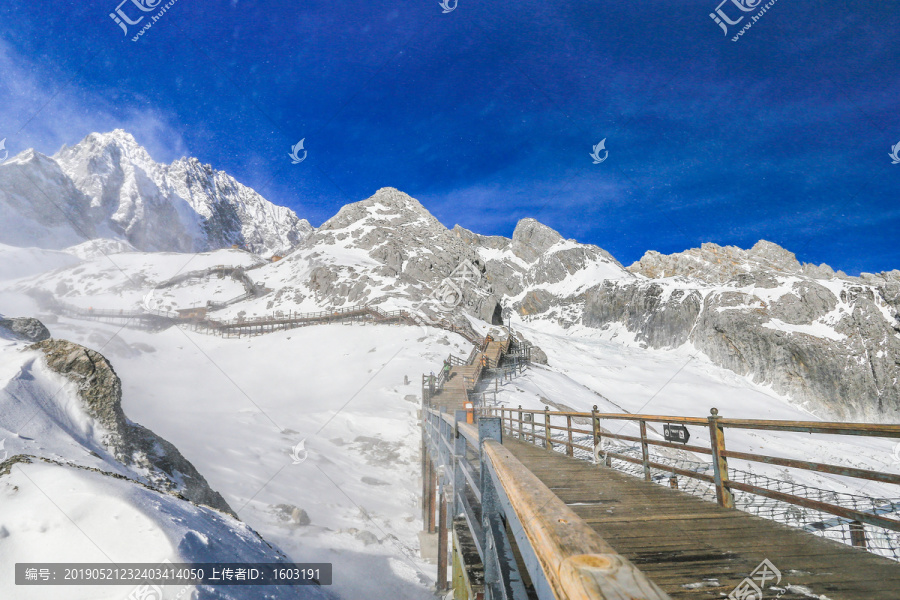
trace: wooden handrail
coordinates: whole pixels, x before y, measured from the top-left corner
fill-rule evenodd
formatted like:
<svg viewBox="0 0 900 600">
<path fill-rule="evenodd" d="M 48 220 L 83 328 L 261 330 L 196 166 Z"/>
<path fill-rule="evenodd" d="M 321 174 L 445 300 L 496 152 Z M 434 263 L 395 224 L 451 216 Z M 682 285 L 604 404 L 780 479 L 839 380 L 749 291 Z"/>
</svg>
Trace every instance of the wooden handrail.
<svg viewBox="0 0 900 600">
<path fill-rule="evenodd" d="M 482 444 L 486 464 L 508 500 L 520 528 L 536 558 L 548 585 L 555 597 L 560 600 L 669 600 L 669 596 L 625 558 L 617 553 L 608 543 L 503 446 L 495 440 L 489 439 Z"/>
<path fill-rule="evenodd" d="M 519 436 L 523 437 L 522 429 L 523 415 L 532 415 L 532 431 L 523 435 L 536 445 L 540 439 L 546 449 L 558 444 L 568 448 L 567 453 L 571 455 L 573 448 L 588 449 L 569 440 L 552 438 L 553 430 L 586 434 L 590 432 L 572 427 L 572 417 L 590 418 L 597 428 L 600 421 L 609 418 L 634 421 L 641 426 L 641 437 L 598 431 L 594 436 L 593 457 L 598 460 L 601 436 L 641 444 L 642 456 L 638 458 L 610 451 L 603 452 L 608 467 L 610 458 L 644 466 L 644 479 L 650 479 L 650 468 L 712 483 L 716 490 L 717 500 L 720 505 L 733 508 L 732 490 L 742 491 L 813 509 L 895 531 L 900 531 L 900 521 L 869 515 L 865 512 L 730 480 L 728 458 L 899 485 L 900 475 L 865 469 L 745 452 L 727 450 L 723 433 L 730 427 L 745 429 L 896 438 L 900 438 L 900 424 L 878 424 L 775 420 L 729 419 L 719 417 L 717 409 L 711 409 L 711 416 L 706 419 L 638 414 L 601 414 L 595 405 L 593 413 L 586 413 L 501 407 L 491 410 L 492 414 L 498 414 L 510 432 L 514 432 L 514 423 L 519 423 Z M 647 421 L 685 424 L 708 428 L 711 436 L 710 448 L 683 444 L 649 439 L 645 425 Z M 649 445 L 659 446 L 712 455 L 713 476 L 652 461 L 647 451 Z M 537 415 L 543 415 L 542 435 L 533 431 Z M 552 425 L 549 417 L 566 417 L 566 426 Z"/>
</svg>

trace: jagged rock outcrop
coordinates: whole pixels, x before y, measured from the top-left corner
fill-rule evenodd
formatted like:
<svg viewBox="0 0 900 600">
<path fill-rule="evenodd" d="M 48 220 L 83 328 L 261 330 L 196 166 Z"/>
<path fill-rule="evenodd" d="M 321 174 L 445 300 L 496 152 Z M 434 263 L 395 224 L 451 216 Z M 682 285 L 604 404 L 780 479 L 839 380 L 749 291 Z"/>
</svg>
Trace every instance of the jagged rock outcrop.
<svg viewBox="0 0 900 600">
<path fill-rule="evenodd" d="M 319 301 L 337 306 L 362 302 L 380 303 L 389 298 L 400 298 L 434 318 L 445 317 L 465 322 L 456 311 L 443 310 L 435 299 L 430 297 L 459 266 L 467 262 L 483 274 L 484 266 L 477 252 L 446 228 L 416 200 L 394 188 L 384 188 L 365 201 L 348 204 L 307 238 L 300 249 L 275 267 L 279 270 L 293 270 L 298 273 L 307 273 L 305 284 Z M 474 276 L 471 285 L 459 286 L 463 297 L 458 304 L 461 310 L 490 322 L 498 311 L 499 300 L 486 278 Z M 297 289 L 284 292 L 289 295 L 303 292 Z M 352 262 L 347 260 L 347 255 L 360 257 Z"/>
<path fill-rule="evenodd" d="M 6 319 L 0 318 L 0 337 L 5 337 L 16 340 L 30 342 L 39 342 L 50 338 L 51 334 L 44 324 L 37 319 L 21 317 L 17 318 Z"/>
<path fill-rule="evenodd" d="M 188 460 L 184 458 L 174 445 L 147 429 L 128 420 L 121 407 L 121 382 L 108 360 L 97 352 L 65 340 L 48 339 L 27 347 L 43 353 L 47 366 L 76 384 L 83 410 L 107 431 L 102 441 L 117 461 L 142 474 L 150 486 L 165 491 L 175 491 L 195 503 L 205 505 L 236 516 L 220 494 L 211 489 L 205 479 Z"/>
<path fill-rule="evenodd" d="M 759 242 L 750 250 L 706 244 L 701 248 L 667 256 L 651 252 L 628 269 L 644 277 L 634 281 L 605 282 L 585 293 L 583 325 L 600 328 L 620 323 L 640 341 L 653 348 L 673 348 L 688 342 L 708 356 L 714 363 L 769 386 L 822 416 L 844 420 L 897 421 L 900 417 L 900 273 L 866 274 L 857 279 L 832 270 L 827 266 L 800 265 L 793 254 L 769 242 Z"/>
<path fill-rule="evenodd" d="M 673 277 L 679 277 L 711 284 L 723 283 L 736 280 L 741 275 L 760 273 L 778 273 L 788 275 L 800 275 L 824 279 L 836 277 L 847 278 L 843 272 L 835 273 L 827 264 L 818 266 L 800 263 L 794 254 L 771 242 L 760 240 L 748 251 L 734 246 L 722 246 L 712 243 L 703 243 L 701 247 L 670 255 L 664 255 L 654 251 L 649 251 L 637 262 L 627 268 L 631 272 L 655 279 Z"/>
</svg>

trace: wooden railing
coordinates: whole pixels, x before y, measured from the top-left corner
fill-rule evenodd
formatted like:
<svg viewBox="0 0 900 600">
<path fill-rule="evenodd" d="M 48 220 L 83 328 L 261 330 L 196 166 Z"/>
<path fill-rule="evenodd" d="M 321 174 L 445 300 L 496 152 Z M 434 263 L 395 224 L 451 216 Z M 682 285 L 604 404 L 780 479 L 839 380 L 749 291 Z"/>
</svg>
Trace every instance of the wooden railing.
<svg viewBox="0 0 900 600">
<path fill-rule="evenodd" d="M 722 418 L 714 407 L 707 418 L 630 414 L 600 413 L 595 405 L 590 413 L 524 409 L 520 408 L 486 407 L 483 414 L 499 417 L 506 431 L 525 441 L 542 446 L 550 451 L 560 450 L 571 457 L 580 449 L 593 457 L 594 462 L 605 462 L 608 467 L 613 459 L 642 466 L 644 480 L 650 481 L 652 469 L 707 482 L 714 486 L 718 505 L 734 508 L 734 491 L 741 491 L 840 517 L 857 526 L 854 545 L 866 547 L 865 534 L 860 535 L 862 523 L 894 531 L 900 531 L 900 521 L 883 516 L 887 511 L 862 511 L 734 480 L 729 477 L 728 458 L 890 484 L 900 485 L 900 475 L 858 468 L 767 455 L 759 453 L 728 450 L 725 443 L 725 430 L 739 429 L 890 438 L 900 438 L 900 425 L 882 424 L 733 419 Z M 661 423 L 702 428 L 710 437 L 709 447 L 649 438 L 647 434 L 647 423 Z M 712 475 L 652 460 L 648 449 L 652 446 L 671 448 L 710 456 Z M 603 437 L 640 444 L 641 458 L 601 449 Z M 604 420 L 627 421 L 638 424 L 639 436 L 603 431 L 599 423 Z M 587 436 L 590 446 L 574 441 L 574 435 Z M 589 429 L 578 427 L 574 420 L 591 423 Z"/>
<path fill-rule="evenodd" d="M 448 533 L 455 519 L 464 519 L 482 563 L 486 598 L 529 599 L 512 546 L 514 542 L 538 598 L 542 600 L 596 599 L 601 600 L 662 600 L 670 598 L 624 557 L 620 555 L 503 446 L 501 418 L 482 417 L 475 425 L 466 424 L 466 411 L 459 411 L 453 416 L 423 406 L 423 436 L 426 453 L 423 466 L 427 480 L 437 477 L 440 493 L 434 498 L 434 486 L 425 483 L 423 504 L 426 522 L 432 521 L 437 510 L 438 551 L 438 589 L 447 589 Z M 507 525 L 512 533 L 512 541 L 507 534 Z"/>
</svg>

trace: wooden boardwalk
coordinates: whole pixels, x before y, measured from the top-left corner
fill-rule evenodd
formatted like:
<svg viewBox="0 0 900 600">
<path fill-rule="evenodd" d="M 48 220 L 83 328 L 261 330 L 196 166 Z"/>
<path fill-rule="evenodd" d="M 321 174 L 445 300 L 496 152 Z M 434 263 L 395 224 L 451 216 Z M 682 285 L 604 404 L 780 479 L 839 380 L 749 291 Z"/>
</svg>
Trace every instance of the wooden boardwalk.
<svg viewBox="0 0 900 600">
<path fill-rule="evenodd" d="M 471 364 L 452 366 L 448 377 L 441 390 L 437 391 L 430 401 L 431 406 L 437 408 L 442 407 L 452 415 L 454 411 L 464 409 L 464 404 L 469 398 L 468 393 L 473 391 L 484 368 L 496 368 L 509 348 L 509 340 L 490 340 L 484 349 L 475 351 L 471 357 Z"/>
<path fill-rule="evenodd" d="M 781 573 L 781 583 L 764 591 L 763 599 L 804 600 L 823 598 L 830 600 L 900 600 L 900 563 L 737 510 L 727 509 L 676 490 L 650 483 L 612 469 L 595 465 L 504 436 L 503 445 L 619 553 L 627 558 L 674 599 L 724 599 L 767 558 Z M 757 595 L 734 595 L 738 599 L 759 600 Z"/>
</svg>

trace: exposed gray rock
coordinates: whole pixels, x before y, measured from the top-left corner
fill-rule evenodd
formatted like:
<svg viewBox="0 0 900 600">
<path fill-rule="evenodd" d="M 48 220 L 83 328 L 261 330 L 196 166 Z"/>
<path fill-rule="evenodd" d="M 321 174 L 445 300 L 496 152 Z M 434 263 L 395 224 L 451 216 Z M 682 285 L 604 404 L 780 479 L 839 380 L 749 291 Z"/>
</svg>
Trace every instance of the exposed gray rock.
<svg viewBox="0 0 900 600">
<path fill-rule="evenodd" d="M 279 504 L 272 507 L 277 517 L 293 526 L 300 527 L 311 525 L 311 520 L 307 512 L 303 509 L 290 504 Z"/>
<path fill-rule="evenodd" d="M 701 295 L 695 291 L 687 293 L 681 289 L 670 290 L 656 283 L 622 284 L 615 282 L 606 282 L 586 294 L 583 322 L 587 326 L 599 328 L 614 322 L 625 324 L 628 330 L 637 334 L 637 339 L 655 347 L 676 347 L 686 342 L 701 309 Z"/>
<path fill-rule="evenodd" d="M 84 410 L 108 431 L 103 441 L 118 462 L 144 473 L 148 484 L 163 491 L 176 491 L 193 502 L 211 507 L 236 516 L 220 494 L 211 489 L 205 479 L 188 460 L 183 457 L 176 447 L 150 430 L 129 421 L 121 408 L 121 382 L 110 363 L 99 353 L 69 341 L 48 339 L 32 345 L 28 349 L 41 351 L 49 368 L 77 384 Z"/>
<path fill-rule="evenodd" d="M 520 220 L 514 231 L 512 238 L 511 250 L 515 255 L 529 263 L 534 262 L 540 258 L 554 245 L 564 239 L 559 233 L 531 218 Z"/>
<path fill-rule="evenodd" d="M 712 243 L 703 243 L 701 247 L 670 255 L 663 255 L 654 251 L 649 251 L 637 262 L 628 267 L 629 271 L 651 278 L 682 277 L 706 283 L 723 283 L 735 280 L 739 274 L 759 271 L 792 274 L 800 274 L 801 266 L 794 254 L 771 242 L 760 241 L 747 251 L 734 246 L 722 246 Z"/>
<path fill-rule="evenodd" d="M 544 365 L 548 365 L 548 358 L 546 354 L 540 347 L 536 346 L 532 346 L 530 354 L 531 361 L 535 363 Z"/>
<path fill-rule="evenodd" d="M 702 248 L 668 256 L 650 253 L 628 269 L 652 279 L 632 282 L 606 282 L 585 294 L 584 325 L 601 328 L 613 323 L 623 324 L 636 338 L 655 348 L 673 348 L 690 342 L 715 363 L 768 386 L 823 416 L 844 420 L 896 421 L 900 416 L 900 332 L 899 287 L 897 272 L 851 278 L 824 267 L 800 266 L 792 254 L 771 243 L 761 242 L 748 251 L 705 243 Z M 671 277 L 690 281 L 689 286 L 664 279 Z"/>
<path fill-rule="evenodd" d="M 20 318 L 0 319 L 0 337 L 6 337 L 18 340 L 32 342 L 37 342 L 45 340 L 51 337 L 49 330 L 45 327 L 43 323 L 37 319 L 21 317 Z"/>
</svg>

